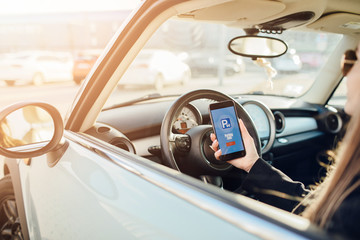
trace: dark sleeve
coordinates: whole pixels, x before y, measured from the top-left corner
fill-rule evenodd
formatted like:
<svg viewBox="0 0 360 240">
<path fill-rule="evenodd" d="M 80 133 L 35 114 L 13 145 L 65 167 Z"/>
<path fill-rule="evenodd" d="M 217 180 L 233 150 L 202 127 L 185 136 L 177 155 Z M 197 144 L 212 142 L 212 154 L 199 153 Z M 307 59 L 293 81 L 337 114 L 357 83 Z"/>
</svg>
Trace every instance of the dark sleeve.
<svg viewBox="0 0 360 240">
<path fill-rule="evenodd" d="M 247 175 L 241 186 L 243 190 L 245 190 L 251 194 L 252 194 L 258 199 L 263 202 L 271 205 L 288 211 L 292 211 L 309 191 L 304 186 L 301 182 L 297 182 L 292 180 L 287 176 L 279 170 L 273 167 L 261 158 L 256 161 L 256 162 Z"/>
<path fill-rule="evenodd" d="M 333 235 L 337 235 L 351 239 L 360 239 L 360 226 L 359 228 L 360 210 L 359 206 L 360 204 L 360 189 L 358 189 L 355 191 L 346 198 L 335 212 L 328 224 L 325 227 L 327 231 Z"/>
</svg>

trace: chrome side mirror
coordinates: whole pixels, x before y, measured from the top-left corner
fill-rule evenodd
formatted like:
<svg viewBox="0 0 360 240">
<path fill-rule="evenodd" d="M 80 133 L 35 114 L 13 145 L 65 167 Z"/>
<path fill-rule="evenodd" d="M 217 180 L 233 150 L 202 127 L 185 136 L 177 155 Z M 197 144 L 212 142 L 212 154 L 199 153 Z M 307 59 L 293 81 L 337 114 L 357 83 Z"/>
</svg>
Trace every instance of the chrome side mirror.
<svg viewBox="0 0 360 240">
<path fill-rule="evenodd" d="M 1 155 L 11 158 L 29 158 L 39 156 L 52 151 L 53 150 L 58 147 L 63 137 L 64 126 L 62 118 L 60 114 L 56 108 L 46 103 L 38 102 L 22 102 L 10 106 L 0 111 L 0 155 Z"/>
</svg>

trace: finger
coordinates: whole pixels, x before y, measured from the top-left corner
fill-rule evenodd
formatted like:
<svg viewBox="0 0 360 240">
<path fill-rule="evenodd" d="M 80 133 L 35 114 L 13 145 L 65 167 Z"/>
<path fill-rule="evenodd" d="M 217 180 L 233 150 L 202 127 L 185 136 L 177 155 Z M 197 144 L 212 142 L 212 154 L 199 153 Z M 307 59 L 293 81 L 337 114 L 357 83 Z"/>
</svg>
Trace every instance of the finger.
<svg viewBox="0 0 360 240">
<path fill-rule="evenodd" d="M 219 145 L 217 140 L 215 139 L 212 144 L 211 147 L 214 151 L 217 151 L 218 149 L 218 145 Z"/>
<path fill-rule="evenodd" d="M 216 140 L 216 137 L 214 133 L 212 133 L 211 132 L 210 137 L 213 142 Z"/>
<path fill-rule="evenodd" d="M 241 119 L 239 119 L 239 123 L 241 131 L 241 132 L 244 136 L 248 136 L 251 137 L 251 136 L 248 131 L 244 123 Z"/>
<path fill-rule="evenodd" d="M 220 160 L 221 152 L 222 154 L 221 150 L 219 150 L 215 152 L 214 155 L 217 160 Z"/>
</svg>

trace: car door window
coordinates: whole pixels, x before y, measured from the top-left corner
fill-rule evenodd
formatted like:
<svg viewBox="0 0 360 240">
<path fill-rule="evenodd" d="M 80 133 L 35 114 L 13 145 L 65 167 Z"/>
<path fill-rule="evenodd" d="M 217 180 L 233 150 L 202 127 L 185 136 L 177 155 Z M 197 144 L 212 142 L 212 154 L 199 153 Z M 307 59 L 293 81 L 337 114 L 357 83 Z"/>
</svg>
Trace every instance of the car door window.
<svg viewBox="0 0 360 240">
<path fill-rule="evenodd" d="M 346 94 L 347 91 L 346 86 L 346 78 L 343 78 L 343 79 L 337 88 L 328 102 L 328 104 L 333 106 L 344 107 L 347 99 Z"/>
</svg>

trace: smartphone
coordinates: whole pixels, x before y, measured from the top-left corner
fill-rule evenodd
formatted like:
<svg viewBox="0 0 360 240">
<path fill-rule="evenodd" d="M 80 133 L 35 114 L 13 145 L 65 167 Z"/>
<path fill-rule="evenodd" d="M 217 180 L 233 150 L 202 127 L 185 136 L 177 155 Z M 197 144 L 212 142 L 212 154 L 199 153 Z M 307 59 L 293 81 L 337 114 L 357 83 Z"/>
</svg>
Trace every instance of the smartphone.
<svg viewBox="0 0 360 240">
<path fill-rule="evenodd" d="M 215 103 L 209 105 L 209 111 L 212 124 L 215 134 L 219 144 L 219 148 L 221 149 L 222 153 L 219 160 L 226 161 L 245 156 L 246 153 L 240 128 L 234 102 L 230 100 L 226 101 Z"/>
</svg>

